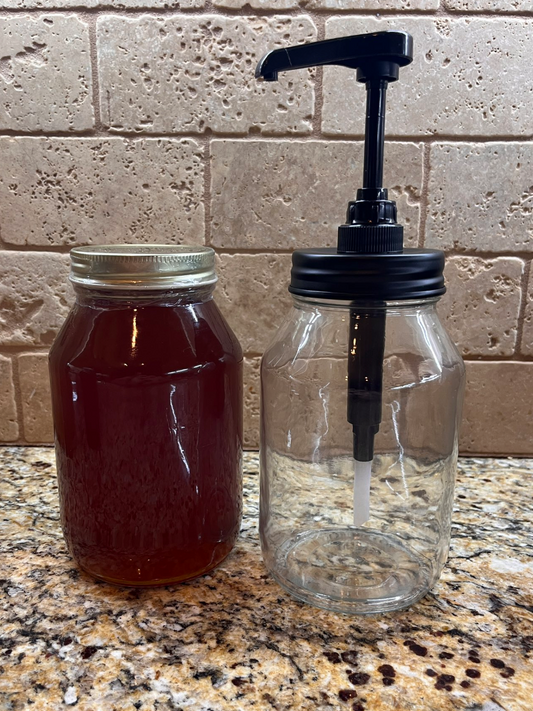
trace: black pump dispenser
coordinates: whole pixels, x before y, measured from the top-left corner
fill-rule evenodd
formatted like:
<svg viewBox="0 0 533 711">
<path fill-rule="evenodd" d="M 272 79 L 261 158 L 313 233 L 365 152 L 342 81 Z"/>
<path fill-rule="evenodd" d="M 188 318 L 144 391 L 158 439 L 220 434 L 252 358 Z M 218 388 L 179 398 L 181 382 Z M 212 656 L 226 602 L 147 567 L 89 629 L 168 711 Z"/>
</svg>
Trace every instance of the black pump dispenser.
<svg viewBox="0 0 533 711">
<path fill-rule="evenodd" d="M 388 31 L 345 37 L 275 50 L 264 56 L 257 66 L 256 77 L 271 81 L 277 80 L 278 72 L 317 66 L 341 65 L 357 70 L 357 80 L 366 84 L 367 94 L 363 186 L 348 206 L 346 223 L 338 227 L 337 249 L 306 249 L 293 252 L 290 292 L 312 298 L 350 300 L 347 418 L 353 429 L 353 456 L 359 462 L 371 462 L 374 450 L 374 439 L 381 423 L 382 377 L 385 340 L 385 301 L 424 298 L 441 295 L 445 291 L 443 278 L 444 256 L 439 250 L 403 249 L 403 227 L 397 223 L 395 201 L 389 200 L 387 190 L 382 186 L 383 176 L 386 92 L 388 83 L 399 79 L 399 68 L 411 64 L 413 53 L 412 37 L 407 32 Z"/>
<path fill-rule="evenodd" d="M 400 66 L 405 66 L 412 61 L 412 37 L 406 32 L 381 32 L 372 34 L 352 36 L 275 50 L 264 56 L 258 65 L 255 75 L 269 81 L 277 80 L 278 72 L 312 66 L 339 65 L 357 69 L 357 80 L 366 85 L 367 97 L 364 156 L 363 188 L 358 190 L 356 200 L 348 204 L 347 223 L 339 227 L 337 253 L 382 253 L 401 252 L 403 247 L 403 227 L 396 222 L 396 204 L 388 198 L 387 190 L 382 187 L 383 175 L 386 93 L 388 83 L 398 79 Z"/>
</svg>

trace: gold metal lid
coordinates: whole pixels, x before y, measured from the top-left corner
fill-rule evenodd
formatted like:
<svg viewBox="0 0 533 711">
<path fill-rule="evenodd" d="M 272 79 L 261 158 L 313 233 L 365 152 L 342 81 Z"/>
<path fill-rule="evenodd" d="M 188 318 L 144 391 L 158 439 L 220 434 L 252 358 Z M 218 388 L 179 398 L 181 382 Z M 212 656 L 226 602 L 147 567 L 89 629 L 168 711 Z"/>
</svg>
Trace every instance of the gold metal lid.
<svg viewBox="0 0 533 711">
<path fill-rule="evenodd" d="M 73 283 L 88 287 L 111 289 L 165 289 L 194 287 L 216 283 L 217 278 L 215 272 L 215 254 L 213 249 L 208 247 L 176 245 L 129 245 L 106 245 L 78 247 L 71 250 L 71 268 L 70 279 Z"/>
</svg>

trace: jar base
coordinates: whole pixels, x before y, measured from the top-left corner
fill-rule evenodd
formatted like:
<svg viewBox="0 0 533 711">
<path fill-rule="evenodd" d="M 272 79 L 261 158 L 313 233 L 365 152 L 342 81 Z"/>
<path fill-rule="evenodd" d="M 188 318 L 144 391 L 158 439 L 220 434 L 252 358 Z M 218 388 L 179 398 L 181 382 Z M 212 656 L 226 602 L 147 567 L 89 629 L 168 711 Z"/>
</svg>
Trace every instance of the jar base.
<svg viewBox="0 0 533 711">
<path fill-rule="evenodd" d="M 210 562 L 197 570 L 192 571 L 179 575 L 151 580 L 131 580 L 110 576 L 93 571 L 87 566 L 82 564 L 74 558 L 79 568 L 86 574 L 95 579 L 118 587 L 137 588 L 152 588 L 172 586 L 196 579 L 211 572 L 211 571 L 220 566 L 233 550 L 234 544 L 229 542 L 225 547 L 219 550 L 217 556 L 213 558 Z"/>
<path fill-rule="evenodd" d="M 428 562 L 409 549 L 398 538 L 367 529 L 348 529 L 309 530 L 285 542 L 276 561 L 275 569 L 270 571 L 279 584 L 297 599 L 327 610 L 348 614 L 375 614 L 398 610 L 412 605 L 427 593 L 434 581 L 434 572 Z"/>
</svg>

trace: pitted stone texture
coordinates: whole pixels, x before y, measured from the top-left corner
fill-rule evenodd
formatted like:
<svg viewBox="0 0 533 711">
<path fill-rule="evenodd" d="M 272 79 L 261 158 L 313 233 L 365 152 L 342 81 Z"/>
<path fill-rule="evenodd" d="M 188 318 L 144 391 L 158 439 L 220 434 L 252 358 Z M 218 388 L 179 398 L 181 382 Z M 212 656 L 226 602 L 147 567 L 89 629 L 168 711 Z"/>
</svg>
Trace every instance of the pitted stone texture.
<svg viewBox="0 0 533 711">
<path fill-rule="evenodd" d="M 532 10 L 531 0 L 443 0 L 444 6 L 448 10 L 473 12 L 478 11 L 485 11 L 503 13 L 513 13 L 525 11 L 527 12 Z"/>
<path fill-rule="evenodd" d="M 522 143 L 487 143 L 483 144 L 444 144 L 432 146 L 430 154 L 431 167 L 430 172 L 426 246 L 449 250 L 469 250 L 499 252 L 533 252 L 533 145 Z"/>
<path fill-rule="evenodd" d="M 297 141 L 230 141 L 216 140 L 211 143 L 212 157 L 211 172 L 212 194 L 211 242 L 217 247 L 269 249 L 336 246 L 338 225 L 344 223 L 348 201 L 355 199 L 356 189 L 362 184 L 363 162 L 362 144 L 350 142 Z M 422 180 L 422 149 L 419 144 L 391 144 L 387 145 L 384 184 L 390 188 L 389 196 L 397 201 L 399 221 L 405 226 L 405 246 L 416 246 L 418 242 L 419 203 Z"/>
<path fill-rule="evenodd" d="M 72 291 L 68 281 L 69 261 L 67 256 L 49 253 L 0 251 L 0 345 L 26 346 L 31 345 L 50 346 L 57 332 L 67 315 L 72 301 Z"/>
<path fill-rule="evenodd" d="M 452 257 L 447 260 L 445 272 L 447 291 L 439 305 L 439 312 L 444 319 L 449 334 L 464 355 L 501 356 L 509 356 L 515 353 L 521 296 L 521 279 L 524 268 L 523 260 L 511 257 L 486 260 L 475 257 Z"/>
<path fill-rule="evenodd" d="M 525 355 L 533 355 L 533 269 L 531 269 L 529 277 L 529 284 L 528 288 L 524 322 L 522 338 L 521 352 Z"/>
<path fill-rule="evenodd" d="M 11 442 L 17 440 L 19 435 L 19 428 L 17 418 L 13 377 L 13 369 L 11 359 L 0 355 L 0 442 Z"/>
<path fill-rule="evenodd" d="M 260 365 L 261 359 L 258 357 L 244 359 L 244 446 L 248 449 L 258 449 L 259 445 L 260 405 Z"/>
<path fill-rule="evenodd" d="M 307 9 L 305 6 L 305 2 L 302 3 L 297 0 L 214 0 L 213 4 L 215 7 L 236 9 L 240 9 L 246 7 L 250 7 L 254 9 L 267 9 L 282 10 L 298 8 L 304 5 L 303 9 Z"/>
<path fill-rule="evenodd" d="M 248 6 L 257 9 L 270 9 L 279 10 L 299 8 L 306 11 L 317 10 L 431 10 L 439 9 L 439 0 L 214 0 L 214 5 L 218 7 L 239 9 Z"/>
<path fill-rule="evenodd" d="M 3 206 L 1 232 L 4 242 L 16 245 L 70 245 L 95 243 L 182 242 L 202 244 L 204 240 L 203 164 L 202 148 L 191 139 L 88 139 L 2 138 L 0 142 L 0 164 L 5 168 L 0 174 L 0 201 Z"/>
<path fill-rule="evenodd" d="M 92 128 L 94 121 L 88 27 L 86 23 L 72 15 L 46 15 L 34 17 L 22 15 L 0 18 L 0 34 L 2 41 L 0 64 L 0 130 L 14 130 L 23 132 L 40 131 L 77 131 Z"/>
<path fill-rule="evenodd" d="M 288 289 L 291 265 L 291 255 L 256 254 L 228 255 L 224 254 L 217 257 L 217 271 L 219 278 L 215 296 L 217 302 L 239 340 L 245 354 L 255 354 L 262 353 L 289 309 L 291 301 Z"/>
<path fill-rule="evenodd" d="M 48 443 L 53 441 L 53 429 L 47 354 L 23 354 L 18 357 L 18 365 L 21 391 L 24 435 L 27 442 L 34 443 Z"/>
<path fill-rule="evenodd" d="M 527 455 L 533 451 L 533 399 L 531 395 L 531 384 L 533 380 L 533 363 L 521 362 L 475 362 L 467 362 L 467 383 L 460 442 L 460 452 L 470 453 L 502 455 L 509 454 Z"/>
<path fill-rule="evenodd" d="M 277 47 L 312 41 L 318 36 L 313 22 L 307 17 L 224 17 L 212 15 L 199 16 L 159 17 L 145 15 L 133 18 L 105 16 L 99 20 L 97 29 L 101 100 L 103 121 L 114 131 L 173 132 L 202 132 L 207 131 L 245 134 L 250 130 L 272 134 L 292 133 L 305 134 L 310 132 L 314 106 L 314 92 L 309 70 L 283 75 L 277 83 L 258 82 L 254 76 L 256 63 L 266 51 Z"/>
<path fill-rule="evenodd" d="M 69 9 L 73 6 L 84 8 L 113 8 L 114 10 L 143 8 L 168 9 L 172 9 L 176 10 L 202 8 L 205 6 L 205 0 L 77 0 L 73 4 L 73 0 L 0 0 L 0 9 L 43 9 L 48 10 L 53 8 L 62 9 Z"/>
<path fill-rule="evenodd" d="M 417 18 L 401 17 L 401 28 L 413 34 L 416 51 L 413 65 L 400 70 L 400 81 L 392 84 L 387 93 L 387 132 L 391 135 L 431 135 L 435 134 L 491 136 L 495 134 L 520 136 L 531 132 L 530 116 L 533 110 L 533 89 L 524 85 L 524 68 L 530 53 L 530 40 L 533 27 L 533 20 L 462 18 Z M 364 131 L 364 87 L 356 81 L 356 71 L 345 68 L 333 67 L 324 69 L 324 86 L 323 131 L 328 134 L 362 135 Z M 398 18 L 382 19 L 344 17 L 327 20 L 327 38 L 344 35 L 395 29 L 398 25 Z"/>
</svg>

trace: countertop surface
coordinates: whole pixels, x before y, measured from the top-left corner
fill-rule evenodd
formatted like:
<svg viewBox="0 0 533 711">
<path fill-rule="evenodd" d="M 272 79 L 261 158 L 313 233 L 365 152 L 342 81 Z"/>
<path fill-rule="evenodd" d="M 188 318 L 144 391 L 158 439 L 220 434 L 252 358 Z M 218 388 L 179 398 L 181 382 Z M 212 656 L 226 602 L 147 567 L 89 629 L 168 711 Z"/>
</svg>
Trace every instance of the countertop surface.
<svg viewBox="0 0 533 711">
<path fill-rule="evenodd" d="M 533 513 L 532 506 L 533 460 L 503 459 L 460 459 L 450 559 L 439 583 L 424 599 L 406 611 L 376 617 L 354 618 L 318 610 L 291 599 L 267 574 L 262 563 L 257 532 L 258 490 L 258 455 L 245 455 L 245 513 L 241 536 L 233 554 L 212 574 L 177 587 L 146 590 L 119 589 L 92 580 L 76 568 L 67 552 L 59 527 L 54 453 L 52 448 L 0 448 L 1 512 L 0 710 L 74 708 L 86 711 L 185 709 L 203 711 L 292 709 L 296 710 L 398 711 L 533 711 Z"/>
</svg>

